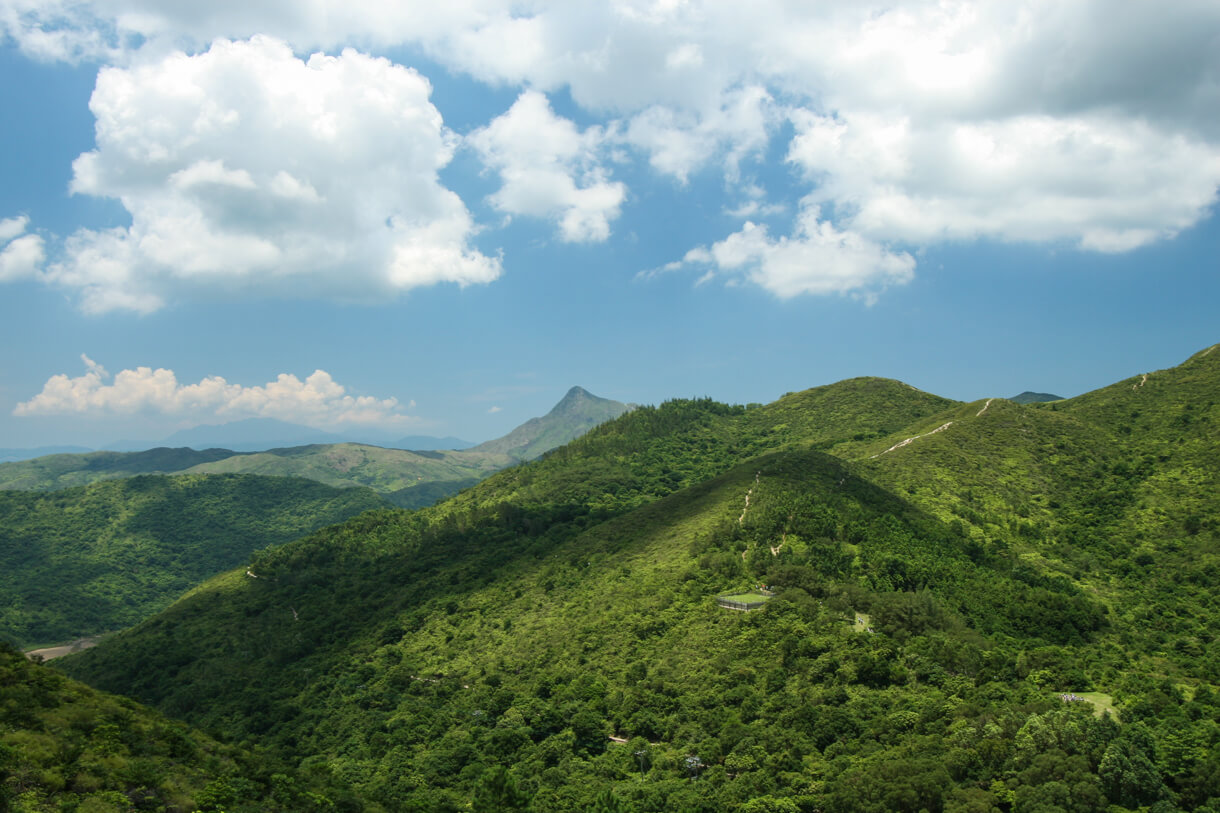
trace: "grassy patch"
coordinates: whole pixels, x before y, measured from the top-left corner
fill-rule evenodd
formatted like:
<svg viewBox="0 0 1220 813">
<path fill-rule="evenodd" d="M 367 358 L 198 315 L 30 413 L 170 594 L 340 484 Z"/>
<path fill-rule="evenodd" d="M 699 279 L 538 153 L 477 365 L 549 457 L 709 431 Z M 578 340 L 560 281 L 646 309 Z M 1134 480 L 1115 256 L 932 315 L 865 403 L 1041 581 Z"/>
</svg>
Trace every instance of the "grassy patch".
<svg viewBox="0 0 1220 813">
<path fill-rule="evenodd" d="M 1117 719 L 1117 713 L 1113 707 L 1113 700 L 1110 695 L 1098 692 L 1077 692 L 1077 696 L 1093 705 L 1096 716 L 1103 717 L 1108 713 L 1114 714 Z"/>
<path fill-rule="evenodd" d="M 768 601 L 773 597 L 754 591 L 741 593 L 717 596 L 719 598 L 731 601 L 747 603 L 762 602 Z"/>
</svg>

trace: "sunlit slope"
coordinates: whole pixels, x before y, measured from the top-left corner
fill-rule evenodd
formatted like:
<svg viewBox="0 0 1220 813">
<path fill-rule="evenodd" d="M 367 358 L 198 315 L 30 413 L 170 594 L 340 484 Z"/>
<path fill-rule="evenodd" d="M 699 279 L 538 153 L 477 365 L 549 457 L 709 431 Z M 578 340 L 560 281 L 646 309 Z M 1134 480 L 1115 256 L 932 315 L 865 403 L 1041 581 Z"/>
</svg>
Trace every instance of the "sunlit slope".
<svg viewBox="0 0 1220 813">
<path fill-rule="evenodd" d="M 1109 432 L 1062 412 L 1040 410 L 1003 399 L 991 399 L 958 406 L 906 427 L 903 431 L 867 444 L 835 450 L 852 460 L 856 471 L 908 498 L 945 521 L 959 520 L 978 529 L 975 536 L 1006 540 L 1040 534 L 1061 523 L 1064 511 L 1075 509 L 1122 453 Z"/>
<path fill-rule="evenodd" d="M 1148 667 L 1214 681 L 1220 674 L 1220 659 L 1211 652 L 1211 589 L 1220 574 L 1220 353 L 1204 350 L 1177 367 L 1137 376 L 1076 398 L 1050 404 L 1020 405 L 1001 400 L 971 404 L 937 415 L 866 448 L 852 448 L 853 471 L 901 495 L 945 521 L 961 523 L 962 530 L 994 551 L 1009 549 L 1030 567 L 1066 576 L 1100 595 L 1111 607 L 1113 618 L 1128 625 L 1124 644 L 1132 658 L 1148 660 Z"/>
<path fill-rule="evenodd" d="M 1110 432 L 1125 451 L 1113 474 L 1124 482 L 1130 494 L 1131 517 L 1152 538 L 1172 539 L 1183 532 L 1192 537 L 1205 529 L 1220 534 L 1220 525 L 1215 516 L 1216 493 L 1220 492 L 1220 344 L 1200 351 L 1176 367 L 1140 375 L 1062 403 L 1059 409 Z"/>
<path fill-rule="evenodd" d="M 385 501 L 368 489 L 337 489 L 300 478 L 268 478 L 249 475 L 191 475 L 174 477 L 144 476 L 49 492 L 0 491 L 0 639 L 24 646 L 52 643 L 127 627 L 167 606 L 178 595 L 209 576 L 247 562 L 252 551 L 289 540 L 373 508 L 385 507 Z"/>
</svg>

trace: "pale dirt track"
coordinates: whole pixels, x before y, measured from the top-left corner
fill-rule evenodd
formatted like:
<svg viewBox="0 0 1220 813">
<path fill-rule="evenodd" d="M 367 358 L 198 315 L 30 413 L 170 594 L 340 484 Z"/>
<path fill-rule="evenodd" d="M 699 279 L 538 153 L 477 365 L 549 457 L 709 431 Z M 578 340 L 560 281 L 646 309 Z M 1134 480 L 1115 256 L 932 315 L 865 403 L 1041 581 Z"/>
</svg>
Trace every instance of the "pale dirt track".
<svg viewBox="0 0 1220 813">
<path fill-rule="evenodd" d="M 76 653 L 95 646 L 100 639 L 100 636 L 89 638 L 82 638 L 68 644 L 29 651 L 25 653 L 28 658 L 33 659 L 38 656 L 44 661 L 50 660 L 67 655 Z"/>
</svg>

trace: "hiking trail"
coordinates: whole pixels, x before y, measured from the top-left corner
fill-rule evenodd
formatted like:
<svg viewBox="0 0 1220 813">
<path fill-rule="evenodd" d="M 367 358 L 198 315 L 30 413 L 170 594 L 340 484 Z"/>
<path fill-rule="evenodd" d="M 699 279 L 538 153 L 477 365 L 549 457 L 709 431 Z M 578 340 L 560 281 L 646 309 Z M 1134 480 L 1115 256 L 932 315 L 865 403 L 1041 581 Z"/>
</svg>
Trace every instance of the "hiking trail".
<svg viewBox="0 0 1220 813">
<path fill-rule="evenodd" d="M 871 456 L 870 459 L 874 459 L 878 457 L 908 445 L 914 441 L 940 432 L 951 426 L 956 421 L 950 421 L 929 432 L 906 439 L 877 454 Z"/>
</svg>

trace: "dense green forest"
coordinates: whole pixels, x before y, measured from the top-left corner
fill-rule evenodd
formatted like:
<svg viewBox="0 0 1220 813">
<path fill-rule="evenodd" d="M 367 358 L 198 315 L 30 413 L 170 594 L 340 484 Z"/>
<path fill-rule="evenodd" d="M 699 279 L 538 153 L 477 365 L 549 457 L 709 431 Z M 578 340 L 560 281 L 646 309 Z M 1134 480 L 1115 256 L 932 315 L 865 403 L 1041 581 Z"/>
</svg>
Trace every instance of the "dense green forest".
<svg viewBox="0 0 1220 813">
<path fill-rule="evenodd" d="M 69 673 L 308 771 L 324 766 L 369 804 L 410 811 L 1015 811 L 1220 811 L 1220 665 L 1214 644 L 1220 564 L 1220 355 L 1208 349 L 1183 364 L 1066 401 L 1021 405 L 999 399 L 962 405 L 883 379 L 855 379 L 746 408 L 693 399 L 637 409 L 533 463 L 509 469 L 430 509 L 371 512 L 254 556 L 248 566 L 216 577 L 150 620 L 60 664 Z M 760 610 L 744 613 L 719 607 L 715 597 L 759 585 L 776 593 Z"/>
<path fill-rule="evenodd" d="M 336 489 L 309 480 L 248 475 L 194 475 L 172 477 L 142 476 L 50 492 L 0 491 L 0 639 L 27 648 L 129 627 L 169 605 L 177 597 L 206 578 L 247 562 L 253 551 L 285 542 L 371 509 L 386 507 L 385 501 L 368 489 Z"/>
<path fill-rule="evenodd" d="M 268 757 L 224 745 L 129 700 L 105 695 L 28 660 L 0 641 L 0 810 L 18 813 L 77 811 L 84 813 L 143 810 L 196 811 L 330 811 L 359 808 L 359 804 L 322 770 L 303 777 Z"/>
</svg>

